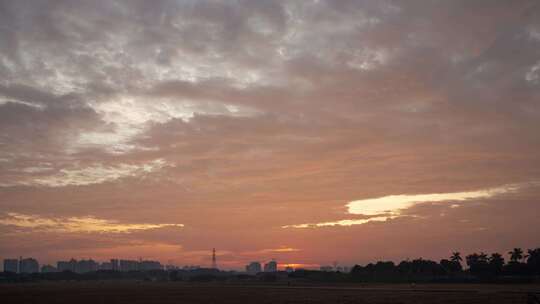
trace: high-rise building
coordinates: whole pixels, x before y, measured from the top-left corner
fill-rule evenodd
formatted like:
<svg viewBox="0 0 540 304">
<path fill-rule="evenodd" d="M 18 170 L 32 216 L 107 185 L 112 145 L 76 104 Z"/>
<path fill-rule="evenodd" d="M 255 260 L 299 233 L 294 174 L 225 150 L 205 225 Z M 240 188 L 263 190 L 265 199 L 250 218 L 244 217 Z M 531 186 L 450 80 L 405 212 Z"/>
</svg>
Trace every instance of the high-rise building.
<svg viewBox="0 0 540 304">
<path fill-rule="evenodd" d="M 96 271 L 98 270 L 98 265 L 94 260 L 90 259 L 86 260 L 82 260 L 78 261 L 76 265 L 75 272 L 80 273 L 84 273 Z"/>
<path fill-rule="evenodd" d="M 272 260 L 264 265 L 264 272 L 277 272 L 277 262 L 274 260 Z"/>
<path fill-rule="evenodd" d="M 138 271 L 139 269 L 139 262 L 134 260 L 120 260 L 119 263 L 119 267 L 120 271 L 125 271 L 123 272 L 132 271 Z"/>
<path fill-rule="evenodd" d="M 257 261 L 254 261 L 246 265 L 246 272 L 250 274 L 256 274 L 262 271 L 261 263 Z"/>
<path fill-rule="evenodd" d="M 57 263 L 57 267 L 58 271 L 62 272 L 67 271 L 76 272 L 77 264 L 77 260 L 76 260 L 72 258 L 70 261 L 58 261 Z"/>
<path fill-rule="evenodd" d="M 119 263 L 118 259 L 111 259 L 110 261 L 112 265 L 112 270 L 115 271 L 120 271 Z"/>
<path fill-rule="evenodd" d="M 102 262 L 99 266 L 99 270 L 112 270 L 112 263 L 110 262 Z"/>
<path fill-rule="evenodd" d="M 27 258 L 23 259 L 21 258 L 19 262 L 19 272 L 22 273 L 38 273 L 39 271 L 39 264 L 37 260 L 33 258 Z"/>
<path fill-rule="evenodd" d="M 4 259 L 3 265 L 4 267 L 4 272 L 12 272 L 16 273 L 20 270 L 18 269 L 19 263 L 20 262 L 16 259 Z"/>
<path fill-rule="evenodd" d="M 159 270 L 163 269 L 163 267 L 160 262 L 156 261 L 151 261 L 145 260 L 147 261 L 140 261 L 139 266 L 139 270 L 142 271 Z"/>
</svg>

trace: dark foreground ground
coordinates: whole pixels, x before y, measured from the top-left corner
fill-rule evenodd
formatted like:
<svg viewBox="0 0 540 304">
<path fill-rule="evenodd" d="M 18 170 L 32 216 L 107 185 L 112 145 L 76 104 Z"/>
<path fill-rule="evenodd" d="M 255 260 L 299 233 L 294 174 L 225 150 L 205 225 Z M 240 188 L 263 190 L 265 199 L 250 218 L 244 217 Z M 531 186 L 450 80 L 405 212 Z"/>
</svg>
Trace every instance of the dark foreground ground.
<svg viewBox="0 0 540 304">
<path fill-rule="evenodd" d="M 509 286 L 491 285 L 401 285 L 361 285 L 339 286 L 285 286 L 273 285 L 257 286 L 253 285 L 195 284 L 168 282 L 109 282 L 57 282 L 6 284 L 0 285 L 0 303 L 73 303 L 77 304 L 92 303 L 210 303 L 405 303 L 527 303 L 527 295 L 533 293 L 540 295 L 540 285 L 513 285 Z"/>
</svg>

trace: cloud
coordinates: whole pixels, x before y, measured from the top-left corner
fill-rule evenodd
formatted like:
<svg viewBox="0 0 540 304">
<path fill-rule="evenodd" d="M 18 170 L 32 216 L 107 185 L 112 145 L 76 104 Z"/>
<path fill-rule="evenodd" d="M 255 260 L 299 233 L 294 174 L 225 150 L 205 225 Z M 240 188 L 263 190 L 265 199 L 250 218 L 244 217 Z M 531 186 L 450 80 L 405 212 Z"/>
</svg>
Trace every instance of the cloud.
<svg viewBox="0 0 540 304">
<path fill-rule="evenodd" d="M 109 182 L 128 177 L 140 177 L 153 172 L 158 171 L 168 165 L 164 159 L 157 159 L 146 163 L 138 164 L 121 164 L 113 166 L 104 166 L 100 164 L 88 167 L 69 169 L 61 169 L 57 174 L 20 181 L 0 183 L 0 187 L 21 186 L 63 187 L 70 186 L 82 186 Z M 33 173 L 37 169 L 31 169 L 29 173 Z M 28 173 L 28 168 L 23 170 Z"/>
<path fill-rule="evenodd" d="M 540 62 L 538 62 L 530 68 L 527 72 L 525 76 L 525 79 L 529 82 L 535 84 L 537 84 L 539 81 L 540 75 L 539 77 L 540 71 Z"/>
<path fill-rule="evenodd" d="M 379 216 L 377 217 L 373 217 L 366 219 L 346 220 L 342 220 L 329 222 L 325 222 L 309 224 L 283 225 L 282 228 L 317 228 L 324 227 L 341 226 L 345 226 L 360 225 L 369 223 L 374 222 L 385 222 L 391 219 L 395 218 L 395 216 Z"/>
<path fill-rule="evenodd" d="M 340 226 L 346 226 L 361 225 L 376 222 L 385 222 L 402 216 L 403 212 L 416 206 L 425 203 L 439 203 L 437 202 L 451 203 L 450 208 L 460 207 L 454 202 L 468 201 L 472 201 L 480 199 L 487 199 L 504 194 L 516 192 L 522 188 L 540 185 L 536 182 L 531 183 L 503 185 L 499 187 L 466 192 L 441 193 L 408 195 L 393 195 L 376 198 L 366 199 L 349 202 L 346 206 L 349 214 L 368 216 L 368 218 L 362 219 L 349 219 L 317 223 L 300 224 L 292 225 L 285 225 L 281 228 L 314 228 Z M 405 215 L 410 217 L 410 214 Z"/>
<path fill-rule="evenodd" d="M 122 223 L 112 220 L 99 219 L 91 216 L 83 217 L 53 218 L 15 213 L 7 213 L 7 217 L 0 218 L 0 225 L 14 226 L 21 229 L 27 229 L 31 231 L 67 233 L 130 233 L 135 231 L 159 229 L 159 228 L 172 227 L 183 228 L 184 224 L 144 224 Z"/>
<path fill-rule="evenodd" d="M 291 247 L 281 246 L 283 247 L 276 248 L 272 248 L 262 249 L 255 251 L 243 252 L 242 255 L 256 255 L 260 254 L 279 253 L 292 253 L 301 251 L 301 249 Z"/>
<path fill-rule="evenodd" d="M 517 191 L 521 186 L 512 184 L 495 188 L 466 192 L 442 193 L 407 195 L 393 195 L 376 198 L 360 200 L 350 202 L 346 205 L 348 209 L 348 214 L 355 214 L 371 216 L 384 214 L 395 215 L 399 215 L 401 210 L 409 208 L 422 203 L 445 202 L 451 202 L 464 201 L 483 198 L 488 198 L 510 192 Z"/>
<path fill-rule="evenodd" d="M 0 186 L 0 210 L 26 214 L 51 214 L 55 218 L 92 216 L 136 224 L 141 217 L 152 223 L 179 221 L 189 227 L 179 236 L 167 229 L 129 234 L 133 239 L 147 237 L 157 244 L 165 239 L 207 259 L 209 244 L 235 253 L 274 248 L 277 241 L 302 249 L 294 257 L 312 255 L 314 260 L 295 260 L 313 264 L 327 261 L 329 243 L 340 261 L 389 251 L 379 240 L 390 238 L 401 245 L 396 255 L 426 247 L 433 253 L 445 246 L 432 246 L 435 238 L 424 235 L 437 232 L 473 245 L 487 238 L 483 236 L 465 237 L 459 218 L 500 233 L 500 244 L 515 242 L 517 231 L 522 242 L 538 243 L 538 235 L 525 229 L 538 226 L 538 195 L 521 198 L 523 189 L 490 196 L 483 192 L 500 186 L 540 179 L 540 88 L 539 84 L 540 8 L 536 0 L 494 1 L 326 1 L 239 0 L 235 1 L 41 1 L 37 2 L 0 0 Z M 13 244 L 14 255 L 22 248 L 46 248 L 50 238 L 41 238 L 39 232 L 26 234 L 17 243 L 6 225 L 0 230 L 1 243 Z M 344 229 L 280 229 L 292 224 L 348 227 Z M 515 198 L 524 211 L 499 204 L 499 197 Z M 411 241 L 392 239 L 396 231 L 411 231 Z M 78 248 L 100 241 L 93 235 L 77 243 Z M 368 240 L 371 252 L 354 249 Z M 361 209 L 348 214 L 347 201 Z M 490 202 L 477 207 L 476 201 Z"/>
<path fill-rule="evenodd" d="M 237 117 L 254 115 L 254 111 L 246 109 L 246 107 L 223 104 L 210 101 L 202 102 L 195 102 L 187 100 L 182 101 L 160 98 L 155 98 L 152 103 L 142 101 L 135 97 L 124 97 L 119 99 L 90 105 L 111 128 L 106 130 L 98 130 L 90 132 L 81 133 L 76 141 L 72 143 L 71 149 L 75 151 L 87 148 L 105 148 L 109 153 L 119 154 L 126 153 L 138 148 L 143 150 L 151 148 L 137 146 L 134 140 L 145 133 L 153 124 L 163 124 L 174 119 L 179 119 L 188 122 L 196 115 L 219 115 Z"/>
</svg>

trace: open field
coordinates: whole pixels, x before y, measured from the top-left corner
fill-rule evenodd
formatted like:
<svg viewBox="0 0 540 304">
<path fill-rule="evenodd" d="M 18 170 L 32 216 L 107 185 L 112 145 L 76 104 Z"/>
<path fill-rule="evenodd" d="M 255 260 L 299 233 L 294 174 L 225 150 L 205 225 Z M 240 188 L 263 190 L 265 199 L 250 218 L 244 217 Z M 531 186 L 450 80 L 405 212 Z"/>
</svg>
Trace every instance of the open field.
<svg viewBox="0 0 540 304">
<path fill-rule="evenodd" d="M 527 293 L 540 293 L 540 286 L 534 285 L 511 286 L 491 285 L 420 285 L 416 286 L 402 285 L 358 285 L 336 286 L 304 286 L 256 285 L 192 284 L 168 282 L 54 282 L 0 285 L 0 303 L 123 303 L 237 303 L 455 303 L 527 303 Z"/>
</svg>

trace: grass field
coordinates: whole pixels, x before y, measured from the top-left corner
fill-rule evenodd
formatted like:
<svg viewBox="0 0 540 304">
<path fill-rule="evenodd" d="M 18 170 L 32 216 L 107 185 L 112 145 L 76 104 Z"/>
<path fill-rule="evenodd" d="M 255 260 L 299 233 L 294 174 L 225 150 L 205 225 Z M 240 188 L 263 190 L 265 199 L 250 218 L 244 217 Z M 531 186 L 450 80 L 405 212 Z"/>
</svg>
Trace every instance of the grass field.
<svg viewBox="0 0 540 304">
<path fill-rule="evenodd" d="M 358 285 L 336 286 L 307 286 L 253 285 L 195 284 L 168 282 L 54 282 L 15 284 L 0 284 L 0 303 L 73 303 L 77 304 L 92 303 L 205 303 L 527 303 L 527 293 L 540 293 L 540 286 L 530 285 L 517 286 L 481 285 L 420 285 L 416 286 L 404 285 Z"/>
</svg>

